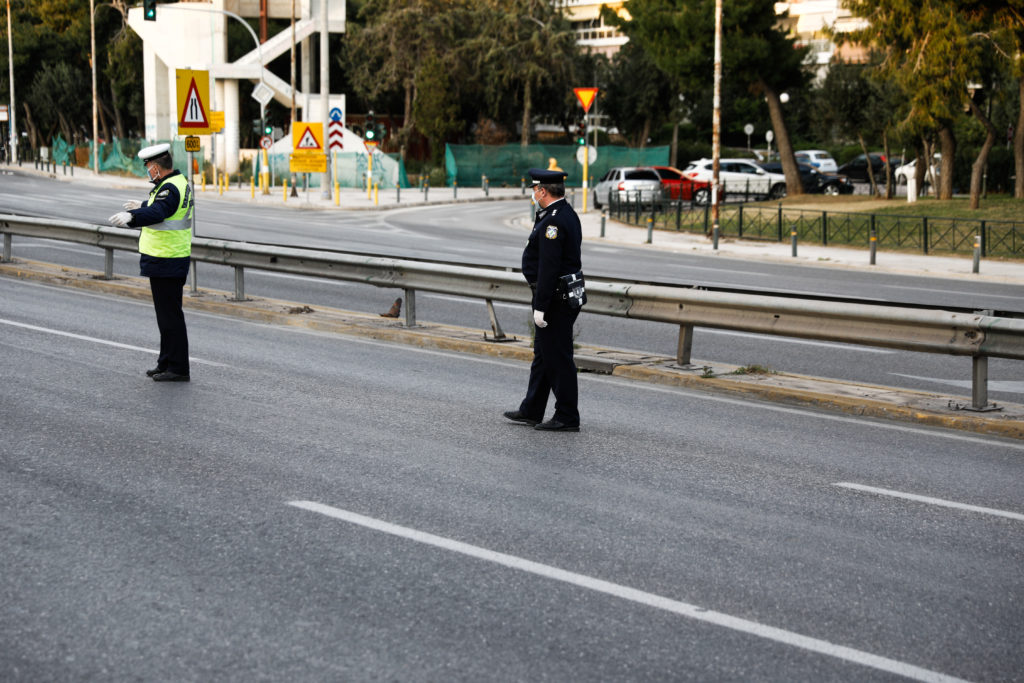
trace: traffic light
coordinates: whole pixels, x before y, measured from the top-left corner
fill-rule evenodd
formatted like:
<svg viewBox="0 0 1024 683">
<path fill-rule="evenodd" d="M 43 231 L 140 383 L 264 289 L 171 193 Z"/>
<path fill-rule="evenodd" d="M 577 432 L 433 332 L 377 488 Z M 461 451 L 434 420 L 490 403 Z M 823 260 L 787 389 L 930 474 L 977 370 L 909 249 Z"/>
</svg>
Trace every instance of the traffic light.
<svg viewBox="0 0 1024 683">
<path fill-rule="evenodd" d="M 264 123 L 263 131 L 264 135 L 271 136 L 273 133 L 273 124 L 268 118 Z"/>
<path fill-rule="evenodd" d="M 252 122 L 252 130 L 255 135 L 260 135 L 262 131 L 262 123 L 261 119 L 253 119 Z"/>
<path fill-rule="evenodd" d="M 374 115 L 372 111 L 369 111 L 366 116 L 365 124 L 364 128 L 365 128 L 364 136 L 366 141 L 370 141 L 372 142 L 377 140 L 377 128 L 374 119 Z"/>
<path fill-rule="evenodd" d="M 582 121 L 577 125 L 576 142 L 579 146 L 584 146 L 586 143 L 586 125 L 585 121 Z"/>
<path fill-rule="evenodd" d="M 144 14 L 144 20 L 151 21 L 156 21 L 156 0 L 144 0 L 143 4 Z"/>
</svg>

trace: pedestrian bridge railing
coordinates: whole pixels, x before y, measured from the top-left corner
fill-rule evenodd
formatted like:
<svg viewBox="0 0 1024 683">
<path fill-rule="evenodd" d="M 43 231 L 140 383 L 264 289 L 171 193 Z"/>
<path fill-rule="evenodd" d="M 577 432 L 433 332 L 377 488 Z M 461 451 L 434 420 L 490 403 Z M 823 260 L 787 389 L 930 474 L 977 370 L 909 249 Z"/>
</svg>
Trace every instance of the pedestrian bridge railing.
<svg viewBox="0 0 1024 683">
<path fill-rule="evenodd" d="M 972 410 L 992 409 L 988 402 L 988 357 L 1024 360 L 1024 314 L 932 308 L 917 305 L 839 300 L 835 297 L 797 297 L 789 294 L 703 288 L 699 286 L 644 283 L 588 277 L 586 313 L 674 324 L 680 327 L 676 363 L 688 366 L 695 328 L 712 328 L 766 335 L 793 337 L 972 358 Z M 530 305 L 532 293 L 519 272 L 497 268 L 203 238 L 194 238 L 191 252 L 195 261 L 233 267 L 235 275 L 234 299 L 244 301 L 244 271 L 254 269 L 362 283 L 379 287 L 404 289 L 406 300 L 405 325 L 416 325 L 415 292 L 424 291 L 485 300 L 496 339 L 505 338 L 492 306 L 497 301 Z M 113 250 L 137 251 L 138 231 L 49 218 L 0 215 L 4 262 L 12 259 L 12 235 L 89 244 L 104 250 L 105 277 L 113 278 Z"/>
</svg>

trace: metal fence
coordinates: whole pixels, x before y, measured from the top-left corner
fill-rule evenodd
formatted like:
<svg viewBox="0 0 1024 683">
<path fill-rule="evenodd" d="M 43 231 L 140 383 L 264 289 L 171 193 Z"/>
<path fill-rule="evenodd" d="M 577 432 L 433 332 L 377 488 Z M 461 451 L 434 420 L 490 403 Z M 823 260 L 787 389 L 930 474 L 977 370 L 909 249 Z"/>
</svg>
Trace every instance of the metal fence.
<svg viewBox="0 0 1024 683">
<path fill-rule="evenodd" d="M 1024 258 L 1024 222 L 807 210 L 747 204 L 744 198 L 738 203 L 722 203 L 719 208 L 719 234 L 723 237 L 780 241 L 789 240 L 793 231 L 801 242 L 822 244 L 867 246 L 872 235 L 877 236 L 877 247 L 897 250 L 911 250 L 929 253 L 969 254 L 973 251 L 976 237 L 980 237 L 981 257 Z M 711 229 L 710 207 L 679 200 L 642 201 L 631 192 L 620 198 L 613 193 L 609 207 L 610 215 L 623 222 L 644 225 L 649 218 L 655 228 L 708 234 Z M 743 198 L 744 192 L 729 196 Z"/>
<path fill-rule="evenodd" d="M 694 331 L 703 327 L 951 355 L 972 357 L 972 408 L 987 410 L 988 357 L 1024 360 L 1024 315 L 989 311 L 972 311 L 769 293 L 589 278 L 587 313 L 674 324 L 679 328 L 677 364 L 689 365 Z M 503 336 L 494 313 L 493 300 L 529 305 L 532 293 L 520 273 L 498 268 L 231 241 L 195 237 L 192 247 L 193 260 L 232 267 L 235 274 L 235 300 L 244 300 L 244 271 L 250 268 L 362 283 L 367 285 L 403 289 L 406 296 L 406 325 L 415 325 L 415 292 L 425 291 L 485 300 L 495 337 Z M 0 215 L 0 232 L 3 236 L 3 262 L 13 259 L 13 235 L 68 241 L 98 247 L 104 253 L 105 277 L 113 277 L 113 250 L 137 251 L 138 231 L 63 220 Z"/>
</svg>

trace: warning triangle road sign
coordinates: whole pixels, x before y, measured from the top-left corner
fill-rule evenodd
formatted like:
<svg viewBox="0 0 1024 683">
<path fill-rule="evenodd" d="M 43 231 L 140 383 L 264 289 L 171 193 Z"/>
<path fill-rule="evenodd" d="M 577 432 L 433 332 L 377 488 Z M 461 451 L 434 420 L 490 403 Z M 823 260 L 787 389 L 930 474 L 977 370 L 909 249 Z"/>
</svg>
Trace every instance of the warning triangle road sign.
<svg viewBox="0 0 1024 683">
<path fill-rule="evenodd" d="M 200 97 L 194 77 L 192 78 L 185 97 L 184 104 L 179 121 L 179 127 L 190 128 L 210 128 L 209 120 L 203 103 Z"/>
<path fill-rule="evenodd" d="M 295 149 L 300 150 L 319 150 L 322 148 L 320 143 L 317 140 L 310 128 L 306 128 L 306 129 L 296 146 Z"/>
</svg>

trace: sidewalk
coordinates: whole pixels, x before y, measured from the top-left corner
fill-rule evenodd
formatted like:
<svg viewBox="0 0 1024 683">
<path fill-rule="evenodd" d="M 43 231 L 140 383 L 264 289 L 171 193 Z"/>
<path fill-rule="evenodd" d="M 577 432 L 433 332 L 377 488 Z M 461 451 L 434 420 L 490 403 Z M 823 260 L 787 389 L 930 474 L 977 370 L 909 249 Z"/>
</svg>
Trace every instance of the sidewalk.
<svg viewBox="0 0 1024 683">
<path fill-rule="evenodd" d="M 720 238 L 717 251 L 704 235 L 654 229 L 651 244 L 647 244 L 647 230 L 608 218 L 604 222 L 604 238 L 601 234 L 602 213 L 594 209 L 588 199 L 588 212 L 580 214 L 584 239 L 589 242 L 701 255 L 710 258 L 732 259 L 824 268 L 858 269 L 872 272 L 1024 285 L 1024 261 L 981 259 L 978 275 L 973 273 L 972 256 L 941 256 L 877 250 L 876 265 L 871 266 L 868 248 L 799 244 L 794 258 L 791 243 Z M 338 200 L 322 197 L 320 188 L 301 189 L 301 183 L 296 197 L 286 197 L 280 185 L 265 195 L 247 186 L 232 186 L 222 193 L 211 185 L 195 187 L 198 202 L 233 202 L 308 210 L 378 211 L 485 201 L 510 200 L 523 202 L 522 213 L 511 220 L 515 227 L 527 230 L 532 225 L 529 192 L 517 187 L 506 188 L 492 187 L 486 193 L 480 186 L 430 188 L 425 192 L 418 188 L 391 189 L 368 193 L 365 189 L 341 188 Z M 43 172 L 25 164 L 21 167 L 0 165 L 0 173 L 7 171 L 50 177 L 60 181 L 85 183 L 112 188 L 147 190 L 152 186 L 144 179 L 94 173 L 88 169 L 76 168 L 73 176 L 64 174 L 59 166 L 56 174 Z M 570 189 L 569 198 L 579 212 L 583 206 L 579 188 Z"/>
</svg>

